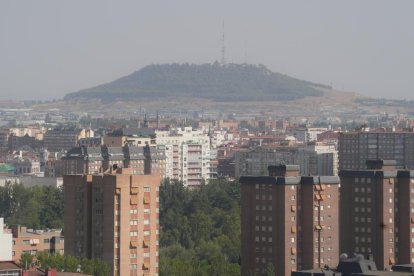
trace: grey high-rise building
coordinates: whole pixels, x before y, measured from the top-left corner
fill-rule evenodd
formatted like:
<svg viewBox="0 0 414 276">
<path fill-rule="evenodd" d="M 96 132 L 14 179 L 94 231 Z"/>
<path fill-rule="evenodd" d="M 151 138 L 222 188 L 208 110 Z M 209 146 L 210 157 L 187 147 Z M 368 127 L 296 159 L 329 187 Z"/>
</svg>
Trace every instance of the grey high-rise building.
<svg viewBox="0 0 414 276">
<path fill-rule="evenodd" d="M 414 132 L 402 132 L 382 131 L 377 130 L 373 131 L 360 131 L 341 133 L 339 135 L 339 146 L 338 150 L 339 154 L 339 170 L 351 170 L 366 169 L 366 160 L 379 159 L 396 161 L 396 167 L 401 168 L 414 169 Z"/>
</svg>

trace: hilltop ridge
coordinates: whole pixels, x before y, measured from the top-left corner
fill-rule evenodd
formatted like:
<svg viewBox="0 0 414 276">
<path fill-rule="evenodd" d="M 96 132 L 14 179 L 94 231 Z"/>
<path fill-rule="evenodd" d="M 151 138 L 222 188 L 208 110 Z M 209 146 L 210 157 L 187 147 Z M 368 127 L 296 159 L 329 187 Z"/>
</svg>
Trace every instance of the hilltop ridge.
<svg viewBox="0 0 414 276">
<path fill-rule="evenodd" d="M 65 100 L 97 99 L 102 101 L 148 99 L 163 98 L 187 97 L 207 99 L 217 101 L 282 101 L 295 100 L 307 97 L 319 97 L 323 95 L 322 90 L 331 89 L 329 86 L 301 80 L 285 75 L 273 72 L 263 65 L 235 64 L 222 65 L 217 62 L 211 64 L 167 64 L 149 65 L 129 75 L 105 84 L 67 94 Z"/>
</svg>

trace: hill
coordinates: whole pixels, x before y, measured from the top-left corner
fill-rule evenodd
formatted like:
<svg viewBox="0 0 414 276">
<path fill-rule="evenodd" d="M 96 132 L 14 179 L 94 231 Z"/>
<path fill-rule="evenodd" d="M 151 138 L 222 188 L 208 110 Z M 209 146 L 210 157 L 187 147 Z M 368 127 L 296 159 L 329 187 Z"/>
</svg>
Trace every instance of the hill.
<svg viewBox="0 0 414 276">
<path fill-rule="evenodd" d="M 299 99 L 309 96 L 317 97 L 323 95 L 322 89 L 331 89 L 330 87 L 301 80 L 271 71 L 262 65 L 232 64 L 223 65 L 217 63 L 197 65 L 191 64 L 177 64 L 149 65 L 129 75 L 108 83 L 76 92 L 67 94 L 64 100 L 98 99 L 106 102 L 116 100 L 152 99 L 161 98 L 190 97 L 207 99 L 217 101 L 282 101 Z"/>
</svg>

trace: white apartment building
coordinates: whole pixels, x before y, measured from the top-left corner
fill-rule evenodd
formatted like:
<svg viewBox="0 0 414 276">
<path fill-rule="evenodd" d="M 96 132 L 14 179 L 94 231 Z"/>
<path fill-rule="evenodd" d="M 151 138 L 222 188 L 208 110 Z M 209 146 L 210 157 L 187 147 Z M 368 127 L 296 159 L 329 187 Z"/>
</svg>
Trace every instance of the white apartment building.
<svg viewBox="0 0 414 276">
<path fill-rule="evenodd" d="M 300 166 L 301 175 L 322 175 L 327 176 L 334 175 L 338 175 L 338 152 L 335 146 L 330 144 L 315 142 L 317 143 L 308 144 L 306 147 L 298 149 L 298 154 L 297 161 Z"/>
<path fill-rule="evenodd" d="M 166 161 L 166 171 L 165 176 L 173 179 L 177 179 L 183 181 L 184 185 L 190 187 L 194 187 L 200 185 L 203 179 L 208 181 L 210 170 L 210 139 L 208 135 L 200 130 L 193 130 L 192 127 L 185 127 L 166 131 L 156 131 L 156 141 L 158 149 L 165 151 Z"/>
<path fill-rule="evenodd" d="M 292 136 L 296 138 L 298 141 L 307 142 L 317 141 L 317 135 L 322 133 L 328 130 L 327 128 L 313 128 L 306 127 L 302 127 L 298 128 L 288 129 L 287 134 Z"/>
<path fill-rule="evenodd" d="M 4 218 L 0 218 L 0 261 L 11 261 L 12 259 L 12 239 L 13 241 L 12 233 L 5 233 L 4 230 Z"/>
</svg>

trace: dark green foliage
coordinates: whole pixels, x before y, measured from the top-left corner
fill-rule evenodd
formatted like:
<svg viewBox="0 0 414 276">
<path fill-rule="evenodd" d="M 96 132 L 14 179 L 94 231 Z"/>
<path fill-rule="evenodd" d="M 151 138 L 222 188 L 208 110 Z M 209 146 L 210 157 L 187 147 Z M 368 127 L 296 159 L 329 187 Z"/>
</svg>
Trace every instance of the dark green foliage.
<svg viewBox="0 0 414 276">
<path fill-rule="evenodd" d="M 55 268 L 59 271 L 72 272 L 80 272 L 96 276 L 105 276 L 110 275 L 110 266 L 106 263 L 100 260 L 79 259 L 75 257 L 71 256 L 65 256 L 58 254 L 52 254 L 44 252 L 39 252 L 36 256 L 37 260 L 37 264 L 40 268 L 44 269 L 51 268 Z"/>
<path fill-rule="evenodd" d="M 33 257 L 35 257 L 29 253 L 23 253 L 20 257 L 19 262 L 20 266 L 25 269 L 29 269 L 31 266 L 33 261 Z"/>
<path fill-rule="evenodd" d="M 181 182 L 168 180 L 163 182 L 160 188 L 160 221 L 161 229 L 160 252 L 160 275 L 240 275 L 239 257 L 240 253 L 240 194 L 238 182 L 216 181 L 202 185 L 198 189 L 192 190 L 186 189 Z"/>
<path fill-rule="evenodd" d="M 24 225 L 30 228 L 38 229 L 51 228 L 63 228 L 63 213 L 64 209 L 63 202 L 63 192 L 61 188 L 47 187 L 41 187 L 37 186 L 29 188 L 25 188 L 22 184 L 17 184 L 7 183 L 4 187 L 0 187 L 0 217 L 4 217 L 7 224 L 11 225 L 16 224 Z"/>
<path fill-rule="evenodd" d="M 188 64 L 176 64 L 154 65 L 147 66 L 127 76 L 106 84 L 65 95 L 65 100 L 78 99 L 100 99 L 106 102 L 111 102 L 115 99 L 124 99 L 122 100 L 167 97 L 192 97 L 209 99 L 219 101 L 245 101 L 294 100 L 309 96 L 322 96 L 321 88 L 331 88 L 327 86 L 304 81 L 281 74 L 272 72 L 263 65 L 232 64 L 222 65 L 217 63 L 200 65 Z"/>
</svg>

